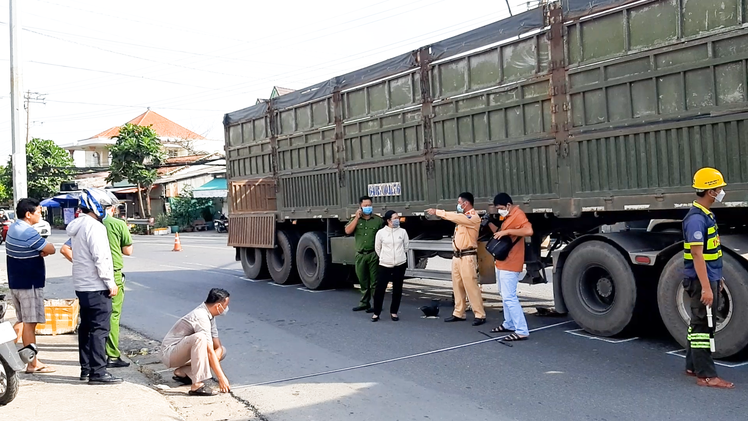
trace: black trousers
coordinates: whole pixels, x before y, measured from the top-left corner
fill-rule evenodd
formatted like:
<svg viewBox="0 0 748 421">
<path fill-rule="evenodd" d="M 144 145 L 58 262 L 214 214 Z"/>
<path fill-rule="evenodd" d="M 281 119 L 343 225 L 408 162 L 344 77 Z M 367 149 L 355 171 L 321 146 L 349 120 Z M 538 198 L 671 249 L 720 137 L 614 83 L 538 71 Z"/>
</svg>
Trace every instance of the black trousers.
<svg viewBox="0 0 748 421">
<path fill-rule="evenodd" d="M 75 291 L 80 303 L 80 311 L 81 323 L 78 330 L 79 352 L 79 358 L 82 371 L 87 371 L 94 378 L 105 374 L 107 364 L 106 343 L 110 330 L 110 319 L 112 311 L 112 301 L 108 291 Z"/>
<path fill-rule="evenodd" d="M 690 324 L 688 330 L 688 343 L 686 355 L 686 369 L 692 371 L 700 378 L 712 378 L 717 377 L 716 369 L 709 346 L 709 340 L 708 335 L 710 330 L 708 326 L 706 307 L 701 301 L 702 286 L 698 279 L 687 278 L 683 280 L 683 285 L 690 298 L 690 306 L 692 315 Z M 714 298 L 712 306 L 713 316 L 719 302 L 719 283 L 715 282 L 710 282 L 711 287 Z M 716 328 L 716 318 L 713 317 L 713 322 Z"/>
<path fill-rule="evenodd" d="M 404 277 L 407 266 L 407 263 L 391 268 L 379 266 L 377 283 L 374 296 L 374 314 L 378 316 L 382 310 L 385 292 L 390 281 L 393 285 L 392 300 L 389 313 L 394 314 L 398 313 L 402 296 Z"/>
</svg>

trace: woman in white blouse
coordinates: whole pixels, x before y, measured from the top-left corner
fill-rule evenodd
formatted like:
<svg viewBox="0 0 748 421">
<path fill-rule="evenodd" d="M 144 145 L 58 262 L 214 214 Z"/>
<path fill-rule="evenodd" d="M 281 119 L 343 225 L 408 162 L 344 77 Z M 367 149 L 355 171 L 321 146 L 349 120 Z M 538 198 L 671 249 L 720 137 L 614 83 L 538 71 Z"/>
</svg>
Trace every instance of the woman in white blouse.
<svg viewBox="0 0 748 421">
<path fill-rule="evenodd" d="M 372 317 L 372 322 L 377 322 L 382 309 L 386 289 L 389 283 L 393 283 L 392 302 L 390 308 L 391 317 L 392 321 L 399 321 L 398 312 L 402 296 L 404 277 L 407 266 L 407 254 L 409 239 L 407 232 L 401 228 L 399 214 L 391 210 L 385 213 L 384 218 L 387 225 L 377 232 L 375 240 L 375 251 L 379 258 L 379 267 L 377 284 L 374 296 L 374 313 Z"/>
</svg>

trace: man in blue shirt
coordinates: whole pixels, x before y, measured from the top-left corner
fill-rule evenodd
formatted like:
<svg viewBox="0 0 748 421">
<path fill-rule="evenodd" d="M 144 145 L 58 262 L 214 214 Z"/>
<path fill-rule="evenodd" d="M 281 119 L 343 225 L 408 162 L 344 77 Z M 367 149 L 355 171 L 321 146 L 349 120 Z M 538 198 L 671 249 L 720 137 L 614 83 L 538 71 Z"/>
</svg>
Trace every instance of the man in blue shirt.
<svg viewBox="0 0 748 421">
<path fill-rule="evenodd" d="M 28 346 L 35 343 L 35 331 L 37 323 L 45 323 L 44 292 L 46 275 L 44 257 L 55 253 L 54 245 L 42 238 L 32 226 L 41 220 L 41 205 L 36 199 L 25 198 L 20 200 L 16 209 L 17 220 L 9 227 L 6 246 L 8 279 L 12 303 L 16 311 L 17 322 L 14 327 L 17 333 L 22 337 L 23 345 Z M 36 358 L 27 365 L 26 373 L 51 373 L 55 371 L 52 367 L 43 364 Z"/>
<path fill-rule="evenodd" d="M 686 374 L 697 377 L 697 385 L 701 386 L 730 389 L 734 388 L 734 384 L 721 379 L 717 375 L 716 368 L 711 354 L 710 343 L 710 328 L 708 324 L 708 311 L 717 307 L 722 284 L 722 254 L 715 216 L 709 209 L 716 202 L 722 202 L 725 196 L 724 188 L 726 184 L 722 175 L 718 170 L 711 168 L 701 168 L 694 176 L 693 188 L 697 190 L 697 199 L 683 221 L 684 249 L 684 278 L 683 285 L 689 296 L 692 315 L 688 332 L 688 342 L 686 360 Z"/>
</svg>

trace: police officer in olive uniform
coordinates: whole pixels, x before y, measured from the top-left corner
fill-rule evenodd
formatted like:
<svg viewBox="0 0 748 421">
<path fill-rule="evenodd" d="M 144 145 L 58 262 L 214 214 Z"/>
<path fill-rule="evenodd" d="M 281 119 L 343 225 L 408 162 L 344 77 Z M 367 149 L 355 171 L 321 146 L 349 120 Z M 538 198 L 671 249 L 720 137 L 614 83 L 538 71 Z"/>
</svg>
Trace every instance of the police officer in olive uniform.
<svg viewBox="0 0 748 421">
<path fill-rule="evenodd" d="M 725 196 L 724 188 L 726 184 L 721 173 L 713 168 L 703 168 L 695 172 L 693 186 L 697 191 L 697 199 L 683 221 L 684 249 L 684 277 L 683 285 L 689 296 L 692 315 L 688 333 L 688 342 L 686 360 L 686 374 L 697 378 L 697 385 L 701 386 L 730 389 L 734 388 L 734 384 L 718 378 L 710 347 L 710 329 L 708 325 L 707 312 L 718 307 L 719 294 L 722 288 L 722 254 L 715 216 L 709 209 L 716 202 L 722 202 Z"/>
<path fill-rule="evenodd" d="M 458 196 L 457 212 L 447 212 L 443 210 L 428 209 L 427 213 L 455 223 L 456 225 L 453 241 L 452 275 L 453 291 L 455 299 L 455 305 L 452 317 L 446 318 L 445 322 L 466 321 L 466 294 L 474 314 L 473 326 L 478 326 L 486 323 L 486 314 L 484 310 L 482 295 L 478 282 L 478 265 L 477 261 L 478 241 L 481 219 L 473 208 L 474 196 L 468 192 L 463 192 Z"/>
<path fill-rule="evenodd" d="M 376 233 L 385 226 L 383 219 L 377 215 L 373 215 L 372 198 L 368 196 L 362 196 L 359 200 L 360 207 L 354 216 L 345 227 L 345 233 L 349 235 L 353 234 L 355 239 L 356 254 L 355 267 L 357 277 L 359 281 L 362 297 L 358 306 L 353 308 L 353 311 L 365 311 L 369 313 L 373 312 L 370 302 L 375 290 L 378 273 L 378 257 L 375 251 L 375 243 Z"/>
</svg>

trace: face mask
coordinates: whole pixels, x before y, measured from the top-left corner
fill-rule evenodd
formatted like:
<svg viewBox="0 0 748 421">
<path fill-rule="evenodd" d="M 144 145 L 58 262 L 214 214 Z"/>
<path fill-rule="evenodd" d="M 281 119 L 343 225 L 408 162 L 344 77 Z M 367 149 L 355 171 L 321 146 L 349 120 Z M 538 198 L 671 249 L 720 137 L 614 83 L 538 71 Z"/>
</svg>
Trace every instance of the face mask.
<svg viewBox="0 0 748 421">
<path fill-rule="evenodd" d="M 229 306 L 226 306 L 224 309 L 224 311 L 222 313 L 218 314 L 218 316 L 222 316 L 227 314 L 229 311 Z M 221 307 L 223 307 L 222 305 Z"/>
<path fill-rule="evenodd" d="M 505 217 L 508 216 L 509 212 L 509 210 L 507 209 L 499 209 L 498 212 L 501 217 Z"/>
<path fill-rule="evenodd" d="M 369 215 L 372 214 L 373 210 L 373 208 L 372 206 L 368 206 L 366 207 L 362 207 L 362 210 L 365 215 Z"/>
<path fill-rule="evenodd" d="M 464 211 L 463 207 L 459 204 L 457 206 L 457 212 L 460 213 L 464 213 Z"/>
<path fill-rule="evenodd" d="M 392 227 L 395 228 L 399 228 L 400 226 L 400 220 L 398 219 L 396 220 L 392 220 Z"/>
<path fill-rule="evenodd" d="M 726 194 L 727 193 L 723 190 L 721 190 L 717 195 L 715 198 L 716 201 L 721 203 L 723 200 Z"/>
</svg>

